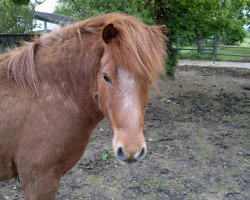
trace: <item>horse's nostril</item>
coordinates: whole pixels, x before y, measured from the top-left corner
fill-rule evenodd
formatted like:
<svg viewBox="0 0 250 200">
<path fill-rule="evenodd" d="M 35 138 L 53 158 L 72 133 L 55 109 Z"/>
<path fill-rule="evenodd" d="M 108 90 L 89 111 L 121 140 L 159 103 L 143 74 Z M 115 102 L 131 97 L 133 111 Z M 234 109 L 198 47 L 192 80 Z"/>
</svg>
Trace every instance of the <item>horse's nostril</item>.
<svg viewBox="0 0 250 200">
<path fill-rule="evenodd" d="M 124 164 L 127 163 L 125 164 L 130 164 L 135 163 L 141 160 L 145 157 L 147 151 L 146 147 L 143 147 L 140 152 L 139 150 L 136 154 L 135 152 L 135 154 L 131 152 L 128 157 L 126 155 L 123 147 L 118 147 L 117 150 L 116 154 L 119 161 L 120 161 Z"/>
<path fill-rule="evenodd" d="M 146 153 L 146 147 L 143 147 L 141 151 L 137 157 L 134 158 L 138 161 L 145 157 Z"/>
<path fill-rule="evenodd" d="M 117 157 L 122 161 L 124 161 L 126 158 L 125 154 L 122 147 L 119 147 L 117 150 Z"/>
</svg>

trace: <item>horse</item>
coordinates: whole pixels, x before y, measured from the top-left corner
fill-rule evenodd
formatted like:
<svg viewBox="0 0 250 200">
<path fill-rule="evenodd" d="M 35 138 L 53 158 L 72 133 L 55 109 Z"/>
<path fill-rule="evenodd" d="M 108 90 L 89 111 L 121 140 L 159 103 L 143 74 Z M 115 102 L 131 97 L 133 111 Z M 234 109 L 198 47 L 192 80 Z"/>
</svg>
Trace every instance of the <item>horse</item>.
<svg viewBox="0 0 250 200">
<path fill-rule="evenodd" d="M 76 164 L 83 154 L 92 132 L 97 124 L 105 117 L 109 119 L 113 132 L 113 150 L 118 160 L 124 164 L 138 162 L 145 157 L 147 150 L 143 133 L 144 121 L 144 112 L 148 99 L 148 93 L 151 82 L 157 79 L 164 71 L 164 66 L 166 55 L 165 35 L 166 29 L 165 25 L 159 26 L 148 26 L 138 19 L 122 13 L 111 13 L 93 17 L 46 34 L 20 47 L 0 55 L 0 177 L 0 181 L 18 177 L 23 187 L 25 199 L 31 200 L 46 199 L 55 199 L 59 186 L 60 178 Z"/>
</svg>

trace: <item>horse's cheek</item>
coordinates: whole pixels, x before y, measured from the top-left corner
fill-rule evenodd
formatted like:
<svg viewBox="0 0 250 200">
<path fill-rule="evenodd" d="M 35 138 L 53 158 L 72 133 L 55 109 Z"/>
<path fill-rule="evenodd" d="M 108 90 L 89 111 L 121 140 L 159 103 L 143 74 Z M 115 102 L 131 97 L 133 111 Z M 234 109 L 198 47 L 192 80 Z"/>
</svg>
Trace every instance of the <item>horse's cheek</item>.
<svg viewBox="0 0 250 200">
<path fill-rule="evenodd" d="M 107 112 L 106 103 L 106 93 L 104 85 L 101 84 L 99 88 L 98 95 L 99 93 L 99 105 L 100 109 L 106 117 Z"/>
</svg>

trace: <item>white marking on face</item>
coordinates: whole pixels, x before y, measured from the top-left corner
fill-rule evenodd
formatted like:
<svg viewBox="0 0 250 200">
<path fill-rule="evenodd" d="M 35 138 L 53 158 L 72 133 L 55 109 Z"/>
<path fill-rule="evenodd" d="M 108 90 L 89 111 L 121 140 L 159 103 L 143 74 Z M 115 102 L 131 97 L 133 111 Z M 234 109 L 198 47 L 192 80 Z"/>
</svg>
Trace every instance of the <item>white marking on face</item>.
<svg viewBox="0 0 250 200">
<path fill-rule="evenodd" d="M 132 120 L 138 118 L 139 116 L 139 95 L 137 90 L 137 86 L 135 81 L 133 77 L 128 74 L 128 73 L 121 69 L 119 69 L 118 72 L 119 80 L 120 84 L 120 88 L 121 104 L 121 113 L 127 112 L 131 112 L 131 118 Z"/>
</svg>

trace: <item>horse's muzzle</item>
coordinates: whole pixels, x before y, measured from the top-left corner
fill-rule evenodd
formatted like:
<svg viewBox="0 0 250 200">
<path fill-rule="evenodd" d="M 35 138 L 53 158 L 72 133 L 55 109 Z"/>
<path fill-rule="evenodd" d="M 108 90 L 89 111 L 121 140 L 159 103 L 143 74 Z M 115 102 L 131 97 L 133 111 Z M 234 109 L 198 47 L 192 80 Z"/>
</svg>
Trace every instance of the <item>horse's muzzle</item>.
<svg viewBox="0 0 250 200">
<path fill-rule="evenodd" d="M 144 147 L 138 151 L 136 152 L 126 152 L 124 148 L 122 147 L 118 147 L 116 151 L 116 155 L 118 160 L 123 164 L 131 164 L 136 163 L 142 160 L 145 156 L 147 152 L 147 148 L 145 147 Z"/>
</svg>

